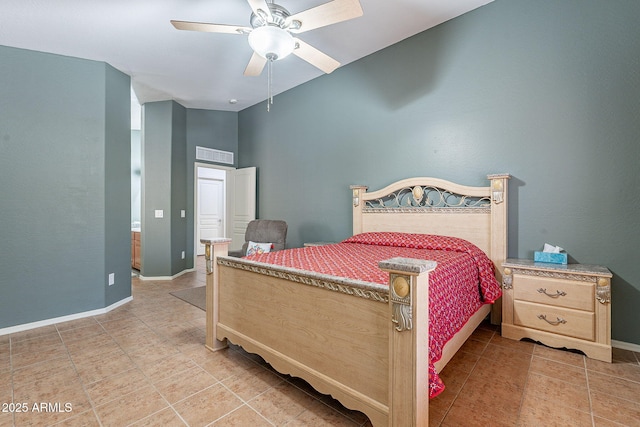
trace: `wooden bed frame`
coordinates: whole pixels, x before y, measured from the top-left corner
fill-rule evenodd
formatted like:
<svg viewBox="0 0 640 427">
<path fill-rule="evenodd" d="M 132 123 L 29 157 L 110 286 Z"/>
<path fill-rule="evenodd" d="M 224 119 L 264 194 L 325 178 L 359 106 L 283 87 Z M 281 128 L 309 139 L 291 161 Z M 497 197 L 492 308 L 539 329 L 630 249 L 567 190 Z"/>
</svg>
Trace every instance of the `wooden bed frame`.
<svg viewBox="0 0 640 427">
<path fill-rule="evenodd" d="M 361 411 L 368 416 L 373 426 L 428 426 L 428 276 L 437 264 L 432 261 L 397 258 L 379 263 L 381 268 L 389 273 L 389 285 L 381 285 L 264 264 L 227 256 L 230 238 L 204 239 L 207 271 L 207 324 L 206 347 L 213 351 L 226 347 L 226 338 L 252 353 L 259 354 L 279 372 L 302 378 L 321 393 L 330 394 L 348 408 Z M 486 252 L 495 265 L 498 282 L 502 283 L 501 264 L 507 257 L 507 189 L 509 174 L 488 175 L 490 187 L 469 187 L 434 178 L 413 178 L 400 181 L 368 194 L 366 186 L 352 186 L 353 202 L 353 234 L 371 231 L 393 231 L 447 235 L 466 239 Z M 435 366 L 439 372 L 492 309 L 486 304 L 445 347 L 442 358 Z M 492 322 L 499 323 L 500 302 L 493 304 Z"/>
</svg>

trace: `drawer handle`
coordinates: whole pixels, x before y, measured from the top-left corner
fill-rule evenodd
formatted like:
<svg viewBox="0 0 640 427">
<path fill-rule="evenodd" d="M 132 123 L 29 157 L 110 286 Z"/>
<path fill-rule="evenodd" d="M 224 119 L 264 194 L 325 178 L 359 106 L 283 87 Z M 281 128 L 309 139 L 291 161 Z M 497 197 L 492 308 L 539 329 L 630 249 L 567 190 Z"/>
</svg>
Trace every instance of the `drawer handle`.
<svg viewBox="0 0 640 427">
<path fill-rule="evenodd" d="M 555 294 L 551 294 L 546 291 L 547 290 L 543 288 L 539 288 L 537 291 L 537 292 L 542 293 L 552 298 L 556 298 L 562 296 L 566 296 L 566 292 L 562 291 L 557 290 Z"/>
<path fill-rule="evenodd" d="M 567 321 L 559 317 L 558 316 L 556 321 L 551 321 L 546 318 L 546 315 L 542 314 L 541 314 L 537 317 L 542 320 L 543 320 L 552 325 L 564 324 L 568 322 Z"/>
</svg>

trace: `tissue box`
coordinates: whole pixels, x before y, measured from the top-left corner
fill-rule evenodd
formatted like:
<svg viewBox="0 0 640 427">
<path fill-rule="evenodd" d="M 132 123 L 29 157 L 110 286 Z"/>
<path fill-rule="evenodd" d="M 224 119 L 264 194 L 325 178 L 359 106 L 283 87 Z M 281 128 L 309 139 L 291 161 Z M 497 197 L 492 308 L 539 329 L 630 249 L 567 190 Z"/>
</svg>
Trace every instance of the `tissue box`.
<svg viewBox="0 0 640 427">
<path fill-rule="evenodd" d="M 567 253 L 554 253 L 538 251 L 534 251 L 534 262 L 539 262 L 559 264 L 567 264 Z"/>
</svg>

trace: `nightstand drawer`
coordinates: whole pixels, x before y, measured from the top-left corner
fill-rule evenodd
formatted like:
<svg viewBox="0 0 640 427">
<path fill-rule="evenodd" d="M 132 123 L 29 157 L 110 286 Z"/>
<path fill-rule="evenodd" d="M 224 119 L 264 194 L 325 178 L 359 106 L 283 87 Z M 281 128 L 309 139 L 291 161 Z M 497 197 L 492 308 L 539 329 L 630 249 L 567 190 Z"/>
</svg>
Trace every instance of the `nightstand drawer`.
<svg viewBox="0 0 640 427">
<path fill-rule="evenodd" d="M 595 330 L 594 326 L 595 316 L 594 312 L 589 312 L 533 303 L 524 301 L 514 301 L 514 309 L 513 316 L 514 324 L 528 328 L 532 328 L 549 332 L 591 341 L 595 341 Z"/>
<path fill-rule="evenodd" d="M 571 280 L 560 280 L 552 278 L 514 274 L 514 299 L 549 305 L 588 311 L 594 311 L 595 291 L 595 284 Z"/>
</svg>

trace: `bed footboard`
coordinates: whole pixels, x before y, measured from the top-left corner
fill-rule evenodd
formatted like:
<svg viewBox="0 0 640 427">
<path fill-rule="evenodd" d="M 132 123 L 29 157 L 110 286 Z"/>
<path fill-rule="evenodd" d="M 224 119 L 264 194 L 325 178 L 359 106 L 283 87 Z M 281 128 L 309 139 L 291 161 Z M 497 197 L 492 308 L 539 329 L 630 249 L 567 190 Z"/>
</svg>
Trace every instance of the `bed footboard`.
<svg viewBox="0 0 640 427">
<path fill-rule="evenodd" d="M 435 268 L 436 262 L 398 258 L 381 262 L 379 267 L 389 273 L 389 286 L 369 284 L 281 267 L 274 267 L 242 259 L 227 257 L 229 239 L 203 239 L 206 248 L 207 278 L 207 323 L 206 346 L 213 351 L 226 347 L 226 338 L 248 351 L 260 355 L 278 371 L 304 379 L 320 392 L 331 395 L 347 407 L 361 411 L 367 415 L 374 426 L 428 426 L 428 274 Z"/>
</svg>

